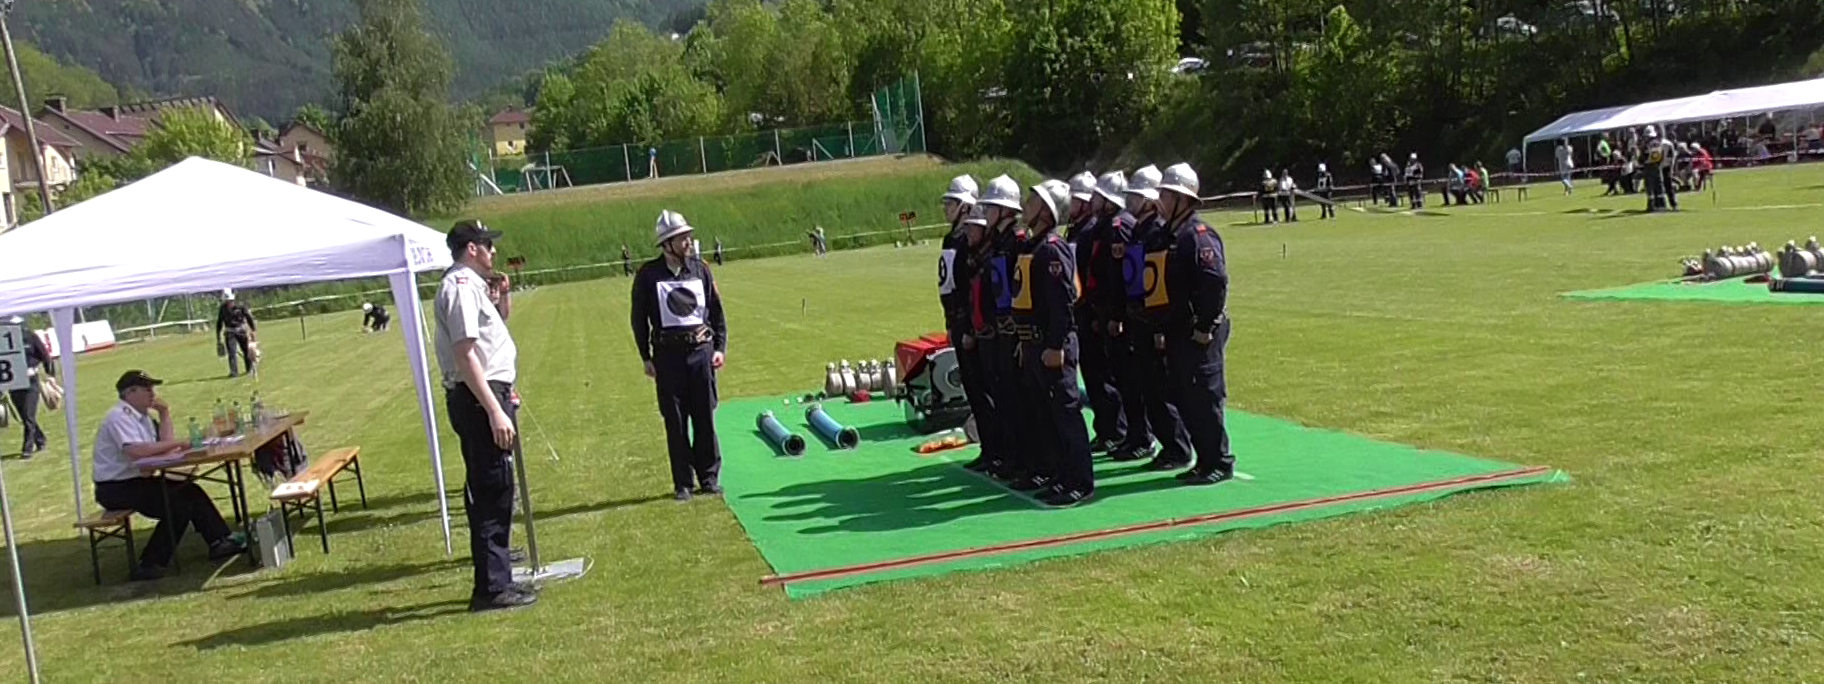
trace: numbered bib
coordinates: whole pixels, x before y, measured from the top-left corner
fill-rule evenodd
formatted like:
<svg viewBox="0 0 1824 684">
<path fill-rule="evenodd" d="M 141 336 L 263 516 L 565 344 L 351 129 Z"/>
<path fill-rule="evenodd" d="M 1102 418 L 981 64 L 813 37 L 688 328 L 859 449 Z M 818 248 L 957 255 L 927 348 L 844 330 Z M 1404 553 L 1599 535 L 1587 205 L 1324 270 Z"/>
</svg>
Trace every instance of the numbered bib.
<svg viewBox="0 0 1824 684">
<path fill-rule="evenodd" d="M 996 257 L 990 260 L 989 265 L 993 278 L 992 288 L 996 313 L 1005 313 L 1011 310 L 1013 302 L 1012 291 L 1010 287 L 1011 274 L 1007 257 Z"/>
<path fill-rule="evenodd" d="M 656 285 L 662 327 L 696 326 L 706 324 L 706 306 L 707 302 L 703 281 L 695 279 L 680 281 L 659 281 Z"/>
<path fill-rule="evenodd" d="M 1164 283 L 1164 275 L 1169 252 L 1162 250 L 1146 254 L 1141 281 L 1142 281 L 1144 306 L 1149 309 L 1162 308 L 1169 305 L 1169 295 Z"/>
<path fill-rule="evenodd" d="M 1027 254 L 1018 256 L 1011 273 L 1010 283 L 1011 299 L 1011 307 L 1014 311 L 1029 312 L 1033 309 L 1030 284 L 1031 277 L 1032 255 Z"/>
<path fill-rule="evenodd" d="M 940 295 L 950 295 L 956 290 L 955 273 L 956 250 L 950 249 L 944 249 L 940 254 L 938 262 L 938 287 Z"/>
<path fill-rule="evenodd" d="M 26 344 L 23 337 L 26 333 L 20 326 L 0 326 L 0 391 L 21 390 L 29 388 L 31 381 L 27 373 L 25 353 Z"/>
</svg>

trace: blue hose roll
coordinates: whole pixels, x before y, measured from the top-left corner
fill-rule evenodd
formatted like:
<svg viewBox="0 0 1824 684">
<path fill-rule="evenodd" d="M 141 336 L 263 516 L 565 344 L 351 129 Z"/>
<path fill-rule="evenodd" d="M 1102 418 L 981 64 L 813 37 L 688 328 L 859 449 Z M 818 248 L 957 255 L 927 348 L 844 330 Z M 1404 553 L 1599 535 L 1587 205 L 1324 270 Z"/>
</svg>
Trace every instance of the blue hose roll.
<svg viewBox="0 0 1824 684">
<path fill-rule="evenodd" d="M 806 443 L 802 437 L 787 430 L 777 419 L 771 411 L 764 411 L 757 417 L 756 422 L 758 428 L 772 446 L 791 456 L 798 456 L 804 454 Z"/>
<path fill-rule="evenodd" d="M 815 432 L 827 442 L 834 444 L 840 449 L 852 449 L 858 446 L 860 437 L 857 429 L 839 424 L 824 411 L 820 405 L 814 404 L 806 409 L 806 420 Z"/>
<path fill-rule="evenodd" d="M 1777 279 L 1768 280 L 1768 287 L 1771 292 L 1782 292 L 1812 294 L 1824 294 L 1824 279 L 1810 278 Z"/>
</svg>

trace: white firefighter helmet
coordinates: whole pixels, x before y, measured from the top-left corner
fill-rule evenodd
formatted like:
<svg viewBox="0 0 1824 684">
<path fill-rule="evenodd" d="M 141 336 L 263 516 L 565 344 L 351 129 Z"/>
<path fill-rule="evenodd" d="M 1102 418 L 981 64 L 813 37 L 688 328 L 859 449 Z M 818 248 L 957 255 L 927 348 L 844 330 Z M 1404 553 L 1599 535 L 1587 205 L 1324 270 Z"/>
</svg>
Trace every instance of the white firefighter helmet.
<svg viewBox="0 0 1824 684">
<path fill-rule="evenodd" d="M 1126 191 L 1129 194 L 1139 195 L 1147 199 L 1156 201 L 1159 197 L 1157 187 L 1162 176 L 1156 166 L 1150 164 L 1136 171 L 1129 181 Z"/>
<path fill-rule="evenodd" d="M 978 184 L 972 176 L 965 174 L 953 178 L 950 182 L 948 190 L 943 196 L 944 199 L 955 200 L 967 205 L 972 205 L 976 203 L 979 190 Z"/>
<path fill-rule="evenodd" d="M 1411 152 L 1409 158 L 1410 160 L 1414 161 L 1418 161 L 1418 152 Z"/>
<path fill-rule="evenodd" d="M 1273 174 L 1270 169 L 1264 169 L 1263 172 L 1263 179 L 1268 180 L 1273 180 Z"/>
<path fill-rule="evenodd" d="M 998 206 L 1016 211 L 1021 211 L 1020 198 L 1020 193 L 1017 182 L 1009 176 L 1004 174 L 991 180 L 986 191 L 982 196 L 980 202 L 984 204 Z"/>
<path fill-rule="evenodd" d="M 663 210 L 655 225 L 655 244 L 662 244 L 666 241 L 679 235 L 694 231 L 682 215 L 674 211 L 668 210 Z"/>
<path fill-rule="evenodd" d="M 221 298 L 224 300 L 230 300 L 234 299 L 234 291 L 230 288 L 224 288 L 221 292 Z"/>
<path fill-rule="evenodd" d="M 1093 198 L 1093 193 L 1096 187 L 1096 177 L 1089 172 L 1085 171 L 1071 177 L 1069 184 L 1069 194 L 1072 199 L 1088 202 Z"/>
<path fill-rule="evenodd" d="M 1644 136 L 1648 138 L 1652 138 L 1657 137 L 1657 131 L 1656 127 L 1652 125 L 1645 126 Z"/>
<path fill-rule="evenodd" d="M 963 223 L 966 225 L 974 225 L 986 227 L 987 223 L 984 209 L 979 205 L 971 205 L 969 212 Z"/>
<path fill-rule="evenodd" d="M 365 312 L 371 312 L 373 308 L 373 304 L 365 302 L 362 305 L 362 310 Z"/>
<path fill-rule="evenodd" d="M 1327 172 L 1327 167 L 1325 163 L 1320 162 L 1317 166 L 1318 173 L 1323 173 Z"/>
<path fill-rule="evenodd" d="M 1127 180 L 1125 174 L 1118 169 L 1105 174 L 1098 180 L 1096 192 L 1110 202 L 1120 206 L 1124 201 L 1123 196 L 1127 188 Z"/>
<path fill-rule="evenodd" d="M 1194 199 L 1198 198 L 1199 180 L 1194 170 L 1186 163 L 1178 163 L 1167 168 L 1164 172 L 1162 180 L 1158 186 L 1159 190 L 1176 192 Z"/>
<path fill-rule="evenodd" d="M 1050 212 L 1056 223 L 1061 224 L 1069 220 L 1069 204 L 1071 200 L 1071 190 L 1070 186 L 1061 181 L 1053 179 L 1044 181 L 1037 185 L 1031 187 L 1031 191 Z"/>
</svg>

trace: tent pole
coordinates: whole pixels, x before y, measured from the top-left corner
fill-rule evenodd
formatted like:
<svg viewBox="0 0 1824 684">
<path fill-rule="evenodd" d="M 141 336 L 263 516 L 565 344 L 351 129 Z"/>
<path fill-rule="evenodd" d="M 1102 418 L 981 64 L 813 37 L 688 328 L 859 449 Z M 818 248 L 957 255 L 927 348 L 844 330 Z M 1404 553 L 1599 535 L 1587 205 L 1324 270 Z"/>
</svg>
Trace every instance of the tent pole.
<svg viewBox="0 0 1824 684">
<path fill-rule="evenodd" d="M 16 611 L 19 618 L 24 650 L 29 673 L 29 680 L 34 684 L 41 682 L 34 640 L 31 628 L 13 522 L 2 467 L 0 467 L 0 519 L 4 525 L 4 533 L 11 573 L 11 580 Z"/>
<path fill-rule="evenodd" d="M 49 189 L 50 181 L 46 173 L 46 149 L 42 147 L 36 132 L 34 119 L 19 67 L 10 31 L 6 22 L 6 16 L 13 10 L 14 0 L 0 0 L 0 40 L 3 44 L 18 99 L 22 119 L 32 153 L 33 164 L 37 174 L 37 188 L 45 215 L 51 214 L 55 209 Z"/>
<path fill-rule="evenodd" d="M 84 521 L 84 504 L 78 433 L 77 398 L 77 371 L 75 358 L 73 329 L 76 310 L 69 308 L 50 311 L 58 342 L 58 360 L 65 392 L 64 409 L 70 461 L 74 506 L 78 522 Z"/>
<path fill-rule="evenodd" d="M 453 554 L 447 493 L 427 359 L 425 355 L 425 332 L 422 307 L 416 286 L 415 275 L 410 269 L 410 252 L 404 254 L 406 271 L 391 275 L 391 283 L 396 309 L 401 312 L 402 329 L 410 363 L 421 416 L 430 452 L 440 516 L 445 541 L 446 557 Z M 409 249 L 408 245 L 402 244 L 402 251 Z"/>
</svg>

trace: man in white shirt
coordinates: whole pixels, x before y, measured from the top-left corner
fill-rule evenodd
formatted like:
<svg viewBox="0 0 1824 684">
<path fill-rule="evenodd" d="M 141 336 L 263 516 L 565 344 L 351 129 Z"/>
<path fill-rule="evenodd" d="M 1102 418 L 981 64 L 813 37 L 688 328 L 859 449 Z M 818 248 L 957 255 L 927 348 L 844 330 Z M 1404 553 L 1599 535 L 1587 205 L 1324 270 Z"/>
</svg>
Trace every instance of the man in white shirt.
<svg viewBox="0 0 1824 684">
<path fill-rule="evenodd" d="M 147 580 L 162 577 L 187 527 L 193 526 L 208 544 L 208 556 L 213 562 L 245 553 L 245 546 L 235 538 L 210 496 L 194 483 L 145 476 L 133 462 L 140 459 L 171 455 L 189 446 L 185 441 L 176 439 L 168 405 L 156 395 L 155 387 L 163 382 L 135 369 L 122 375 L 115 386 L 121 401 L 105 415 L 98 430 L 93 449 L 93 476 L 97 503 L 110 510 L 130 510 L 160 521 L 141 553 L 140 564 L 130 573 L 133 580 Z M 165 509 L 167 494 L 170 510 Z"/>
<path fill-rule="evenodd" d="M 460 441 L 465 467 L 465 511 L 469 526 L 474 578 L 470 609 L 475 612 L 529 606 L 537 600 L 533 587 L 513 582 L 509 547 L 515 482 L 511 460 L 518 437 L 513 387 L 516 377 L 516 346 L 490 293 L 494 272 L 495 243 L 502 235 L 471 219 L 456 224 L 445 238 L 456 264 L 445 273 L 433 307 L 435 323 L 434 350 L 440 367 L 450 421 Z"/>
</svg>

